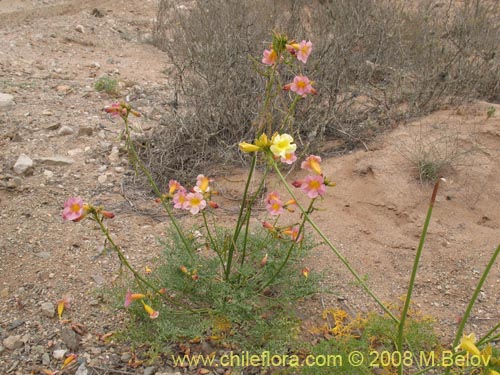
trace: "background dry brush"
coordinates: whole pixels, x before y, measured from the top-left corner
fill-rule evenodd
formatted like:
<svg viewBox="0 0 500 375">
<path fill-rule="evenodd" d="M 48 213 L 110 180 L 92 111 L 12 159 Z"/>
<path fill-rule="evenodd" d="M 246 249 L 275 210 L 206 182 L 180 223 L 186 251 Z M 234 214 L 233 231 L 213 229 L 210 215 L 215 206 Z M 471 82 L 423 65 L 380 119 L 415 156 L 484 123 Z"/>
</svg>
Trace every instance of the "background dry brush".
<svg viewBox="0 0 500 375">
<path fill-rule="evenodd" d="M 174 91 L 171 103 L 171 115 L 143 146 L 142 155 L 158 182 L 165 182 L 175 174 L 195 175 L 216 162 L 241 162 L 237 147 L 238 141 L 252 139 L 255 129 L 251 124 L 258 117 L 265 80 L 257 72 L 262 52 L 270 43 L 272 30 L 314 41 L 314 49 L 304 73 L 316 81 L 319 96 L 313 100 L 300 101 L 294 122 L 295 136 L 303 148 L 312 151 L 322 146 L 322 152 L 339 152 L 361 146 L 367 147 L 369 141 L 379 133 L 406 119 L 424 115 L 438 108 L 478 98 L 500 102 L 500 29 L 500 7 L 498 1 L 477 0 L 455 1 L 423 0 L 418 2 L 399 0 L 314 0 L 257 0 L 251 1 L 229 0 L 193 0 L 179 4 L 179 0 L 160 0 L 153 36 L 154 44 L 166 52 L 172 65 L 169 75 Z M 324 141 L 332 138 L 341 140 L 334 149 L 325 149 Z M 258 58 L 252 63 L 251 56 Z"/>
</svg>

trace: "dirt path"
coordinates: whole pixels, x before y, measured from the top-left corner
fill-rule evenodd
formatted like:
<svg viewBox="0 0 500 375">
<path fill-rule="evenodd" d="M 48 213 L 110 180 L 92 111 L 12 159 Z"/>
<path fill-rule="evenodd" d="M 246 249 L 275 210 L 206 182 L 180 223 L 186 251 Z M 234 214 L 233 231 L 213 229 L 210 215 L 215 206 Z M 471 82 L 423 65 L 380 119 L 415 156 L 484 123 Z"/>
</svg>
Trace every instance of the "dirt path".
<svg viewBox="0 0 500 375">
<path fill-rule="evenodd" d="M 121 81 L 121 91 L 145 115 L 135 123 L 145 130 L 154 127 L 169 110 L 170 95 L 165 56 L 149 44 L 155 1 L 44 1 L 0 0 L 0 92 L 12 95 L 15 103 L 9 111 L 0 113 L 0 370 L 15 374 L 35 373 L 43 368 L 58 368 L 61 363 L 52 353 L 72 345 L 70 324 L 84 325 L 81 344 L 72 349 L 91 365 L 131 371 L 120 347 L 100 341 L 99 336 L 117 328 L 123 318 L 106 303 L 98 287 L 109 285 L 116 275 L 118 265 L 112 256 L 98 256 L 103 243 L 98 233 L 89 226 L 62 222 L 60 215 L 63 202 L 70 196 L 78 195 L 104 205 L 117 214 L 110 227 L 132 262 L 141 267 L 151 264 L 160 251 L 155 238 L 165 233 L 167 225 L 147 193 L 128 190 L 123 180 L 131 173 L 119 141 L 120 124 L 105 115 L 101 109 L 115 99 L 94 90 L 93 85 L 99 76 L 108 75 Z M 416 153 L 415 142 L 422 132 L 431 131 L 444 148 L 453 140 L 464 152 L 447 172 L 448 182 L 440 191 L 417 283 L 415 302 L 424 312 L 434 316 L 446 342 L 450 337 L 490 255 L 499 242 L 500 212 L 500 119 L 497 115 L 486 121 L 487 102 L 458 109 L 443 111 L 386 135 L 370 145 L 370 152 L 361 151 L 325 161 L 324 170 L 338 183 L 322 204 L 326 210 L 317 213 L 318 222 L 360 273 L 368 276 L 369 283 L 385 301 L 395 302 L 405 290 L 431 190 L 430 186 L 420 184 L 409 158 Z M 309 314 L 321 313 L 322 305 L 342 307 L 352 311 L 366 311 L 374 307 L 327 249 L 318 247 L 305 262 L 313 271 L 326 270 L 325 286 L 342 298 L 328 294 L 316 297 L 307 310 Z M 482 332 L 500 319 L 499 306 L 500 267 L 496 264 L 482 293 L 468 330 Z M 74 302 L 66 317 L 72 321 L 62 325 L 44 304 L 55 302 L 65 294 L 71 295 Z M 23 152 L 35 162 L 33 168 L 19 176 L 11 169 Z M 5 347 L 4 339 L 17 336 L 19 348 L 12 350 Z M 146 370 L 144 365 L 135 371 L 142 373 Z"/>
</svg>

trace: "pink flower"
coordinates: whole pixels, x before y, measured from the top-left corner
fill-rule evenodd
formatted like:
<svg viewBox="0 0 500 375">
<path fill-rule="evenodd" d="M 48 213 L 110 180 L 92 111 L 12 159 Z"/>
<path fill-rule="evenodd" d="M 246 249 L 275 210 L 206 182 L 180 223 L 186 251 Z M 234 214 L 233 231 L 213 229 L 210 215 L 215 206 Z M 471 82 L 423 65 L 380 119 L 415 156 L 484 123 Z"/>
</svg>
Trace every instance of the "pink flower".
<svg viewBox="0 0 500 375">
<path fill-rule="evenodd" d="M 190 211 L 190 213 L 194 215 L 198 213 L 205 208 L 207 204 L 205 200 L 204 199 L 202 194 L 198 192 L 194 193 L 190 193 L 186 195 L 186 202 L 183 208 Z"/>
<path fill-rule="evenodd" d="M 187 201 L 186 194 L 185 190 L 179 190 L 178 192 L 174 194 L 173 198 L 174 208 L 179 209 L 184 209 Z"/>
<path fill-rule="evenodd" d="M 308 94 L 315 94 L 316 92 L 313 88 L 311 84 L 311 82 L 308 77 L 299 75 L 300 76 L 296 76 L 291 84 L 289 89 L 294 92 L 298 95 L 300 95 L 304 97 Z"/>
<path fill-rule="evenodd" d="M 266 206 L 267 211 L 272 215 L 275 216 L 282 214 L 284 210 L 281 200 L 272 200 L 268 202 Z"/>
<path fill-rule="evenodd" d="M 265 199 L 266 204 L 269 204 L 271 201 L 276 200 L 280 200 L 280 196 L 278 192 L 272 191 L 274 192 L 270 192 Z"/>
<path fill-rule="evenodd" d="M 209 183 L 211 180 L 207 177 L 201 174 L 197 176 L 197 181 L 196 186 L 192 189 L 196 192 L 201 193 L 205 193 L 209 191 L 210 191 Z"/>
<path fill-rule="evenodd" d="M 316 174 L 321 175 L 321 168 L 320 164 L 322 160 L 320 156 L 312 155 L 311 155 L 306 158 L 306 160 L 302 162 L 301 167 L 303 169 L 315 172 Z"/>
<path fill-rule="evenodd" d="M 295 242 L 299 242 L 301 241 L 303 237 L 301 234 L 299 236 L 300 228 L 299 226 L 295 226 L 291 228 L 289 228 L 283 231 L 284 234 L 290 235 L 291 239 Z"/>
<path fill-rule="evenodd" d="M 266 64 L 267 65 L 273 65 L 276 63 L 277 59 L 277 53 L 272 49 L 270 50 L 264 50 L 263 55 L 262 63 Z"/>
<path fill-rule="evenodd" d="M 172 195 L 177 191 L 180 190 L 185 190 L 177 180 L 170 180 L 169 183 L 169 194 Z"/>
<path fill-rule="evenodd" d="M 296 54 L 297 59 L 305 64 L 312 51 L 312 43 L 313 42 L 304 40 L 299 43 L 298 48 Z"/>
<path fill-rule="evenodd" d="M 64 204 L 64 210 L 63 208 L 62 219 L 70 221 L 78 221 L 82 219 L 85 213 L 84 204 L 82 198 L 78 197 L 72 197 L 67 200 Z"/>
<path fill-rule="evenodd" d="M 323 176 L 319 175 L 313 176 L 306 176 L 301 186 L 300 186 L 303 191 L 308 195 L 308 197 L 312 199 L 325 194 L 326 190 L 326 186 L 325 185 Z"/>
<path fill-rule="evenodd" d="M 294 152 L 290 153 L 286 153 L 284 157 L 281 157 L 281 162 L 284 163 L 291 165 L 292 164 L 297 160 L 297 158 Z"/>
</svg>

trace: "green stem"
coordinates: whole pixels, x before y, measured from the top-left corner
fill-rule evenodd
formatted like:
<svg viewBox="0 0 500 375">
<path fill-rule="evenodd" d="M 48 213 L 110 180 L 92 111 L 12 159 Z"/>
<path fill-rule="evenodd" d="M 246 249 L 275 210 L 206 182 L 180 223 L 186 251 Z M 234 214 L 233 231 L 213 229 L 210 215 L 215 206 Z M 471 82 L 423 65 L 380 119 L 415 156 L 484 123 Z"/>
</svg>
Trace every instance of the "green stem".
<svg viewBox="0 0 500 375">
<path fill-rule="evenodd" d="M 155 193 L 159 198 L 169 218 L 177 233 L 181 239 L 186 250 L 193 261 L 194 259 L 189 243 L 185 237 L 170 208 L 166 201 L 162 198 L 162 194 L 155 182 L 151 174 L 147 168 L 143 164 L 140 160 L 134 145 L 131 139 L 130 130 L 128 121 L 128 117 L 123 118 L 125 125 L 125 129 L 126 141 L 127 147 L 132 156 L 133 161 L 134 165 L 138 166 L 141 170 L 146 176 L 150 185 L 153 189 Z"/>
<path fill-rule="evenodd" d="M 210 241 L 211 246 L 214 250 L 218 256 L 223 270 L 224 273 L 225 271 L 225 263 L 220 252 L 219 251 L 217 244 L 214 240 L 212 235 L 206 218 L 206 214 L 204 210 L 202 210 L 202 215 L 204 222 L 205 227 Z"/>
<path fill-rule="evenodd" d="M 491 338 L 488 337 L 493 334 L 496 330 L 500 328 L 500 322 L 497 324 L 486 333 L 481 340 L 478 341 L 477 345 L 481 345 L 488 341 L 491 341 Z"/>
<path fill-rule="evenodd" d="M 158 295 L 173 305 L 184 308 L 193 313 L 198 313 L 202 310 L 197 311 L 190 308 L 179 303 L 159 291 L 161 290 L 158 289 L 140 275 L 131 265 L 128 261 L 118 245 L 114 241 L 110 234 L 109 230 L 104 224 L 102 219 L 98 213 L 94 212 L 93 215 L 93 220 L 97 222 L 102 232 L 105 236 L 107 240 L 112 246 L 114 250 L 117 254 L 120 260 L 121 264 L 125 265 L 132 273 L 134 277 L 138 282 L 142 283 L 152 290 Z"/>
<path fill-rule="evenodd" d="M 457 346 L 462 336 L 465 325 L 468 319 L 479 294 L 486 279 L 500 252 L 500 244 L 496 249 L 484 271 L 481 278 L 478 283 L 474 292 L 471 298 L 464 314 L 458 327 L 454 342 L 453 343 L 453 347 Z M 494 328 L 496 329 L 500 326 L 498 325 Z M 491 334 L 491 330 L 488 334 Z"/>
<path fill-rule="evenodd" d="M 276 278 L 281 272 L 287 263 L 291 255 L 292 250 L 294 249 L 297 243 L 292 239 L 291 245 L 290 246 L 287 252 L 287 254 L 284 260 L 278 269 L 268 281 L 265 285 L 260 288 L 261 291 L 268 287 Z M 303 230 L 306 220 L 306 215 L 308 215 L 311 211 L 313 209 L 313 205 L 316 199 L 312 199 L 309 206 L 307 210 L 307 214 L 303 214 L 303 219 L 300 225 L 299 230 L 297 236 L 297 241 L 299 240 Z"/>
<path fill-rule="evenodd" d="M 273 162 L 274 169 L 277 173 L 284 185 L 287 190 L 293 199 L 297 202 L 297 206 L 305 216 L 307 221 L 323 240 L 330 249 L 334 252 L 337 257 L 346 267 L 365 291 L 396 323 L 400 323 L 398 319 L 383 303 L 374 293 L 368 286 L 360 276 L 349 263 L 347 259 L 339 252 L 329 239 L 307 214 L 303 207 L 299 204 L 297 199 L 295 195 L 279 169 L 275 162 Z"/>
<path fill-rule="evenodd" d="M 242 200 L 234 234 L 231 242 L 229 248 L 225 273 L 225 278 L 226 282 L 229 279 L 231 268 L 233 256 L 235 248 L 235 244 L 239 236 L 243 222 L 243 214 L 244 210 L 248 203 L 247 201 L 248 193 L 253 174 L 256 166 L 257 156 L 254 152 L 252 159 L 251 165 L 246 183 Z"/>
<path fill-rule="evenodd" d="M 431 217 L 437 193 L 439 187 L 440 179 L 438 179 L 434 187 L 427 214 L 420 239 L 416 254 L 415 256 L 413 268 L 404 305 L 399 324 L 396 345 L 397 350 L 402 352 L 403 336 L 405 323 L 411 300 L 411 298 L 420 261 L 421 256 Z M 403 369 L 403 364 L 401 363 L 399 367 L 399 374 L 402 375 Z"/>
<path fill-rule="evenodd" d="M 299 95 L 295 95 L 295 97 L 290 106 L 288 112 L 279 128 L 280 131 L 282 131 L 287 125 L 290 120 L 290 118 L 293 114 L 295 112 L 295 108 L 298 101 L 300 100 L 301 96 Z M 290 129 L 289 132 L 293 134 L 293 129 Z"/>
</svg>

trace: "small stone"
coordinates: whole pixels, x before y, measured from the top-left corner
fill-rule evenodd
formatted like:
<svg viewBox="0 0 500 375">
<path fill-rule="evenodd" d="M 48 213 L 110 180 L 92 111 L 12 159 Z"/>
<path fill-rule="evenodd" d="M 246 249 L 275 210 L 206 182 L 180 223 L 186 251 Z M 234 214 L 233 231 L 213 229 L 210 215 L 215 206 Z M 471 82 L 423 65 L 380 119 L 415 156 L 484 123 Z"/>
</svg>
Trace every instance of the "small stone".
<svg viewBox="0 0 500 375">
<path fill-rule="evenodd" d="M 74 133 L 74 131 L 71 127 L 64 125 L 66 126 L 62 126 L 58 131 L 57 134 L 61 136 L 65 136 L 70 135 Z"/>
<path fill-rule="evenodd" d="M 92 136 L 93 134 L 93 128 L 88 126 L 81 126 L 78 131 L 78 136 Z"/>
<path fill-rule="evenodd" d="M 99 180 L 97 181 L 101 184 L 104 184 L 107 180 L 107 175 L 103 174 L 104 175 L 100 175 L 97 180 Z"/>
<path fill-rule="evenodd" d="M 43 128 L 46 130 L 56 130 L 60 128 L 61 126 L 60 122 L 55 124 L 50 124 Z"/>
<path fill-rule="evenodd" d="M 93 62 L 91 65 L 92 68 L 100 69 L 101 65 L 97 62 Z"/>
<path fill-rule="evenodd" d="M 18 174 L 22 174 L 26 172 L 31 168 L 33 167 L 33 160 L 26 155 L 25 154 L 21 154 L 18 158 L 13 168 L 14 172 Z"/>
<path fill-rule="evenodd" d="M 120 361 L 124 363 L 128 363 L 131 358 L 131 354 L 129 353 L 123 353 L 120 358 Z"/>
<path fill-rule="evenodd" d="M 53 358 L 57 360 L 59 360 L 63 359 L 67 351 L 66 349 L 60 349 L 58 350 L 54 350 L 53 354 Z"/>
<path fill-rule="evenodd" d="M 50 318 L 53 318 L 55 315 L 55 307 L 53 303 L 49 302 L 44 302 L 41 306 L 42 313 L 46 316 Z"/>
<path fill-rule="evenodd" d="M 63 166 L 70 165 L 74 163 L 74 160 L 61 156 L 55 155 L 57 156 L 47 157 L 40 157 L 35 159 L 35 161 L 39 162 L 46 165 Z"/>
<path fill-rule="evenodd" d="M 44 170 L 44 172 L 43 173 L 46 178 L 50 179 L 54 176 L 54 172 L 53 172 L 49 170 Z"/>
<path fill-rule="evenodd" d="M 67 151 L 68 155 L 71 156 L 75 156 L 83 152 L 84 151 L 80 148 L 75 148 L 77 149 L 72 149 Z"/>
<path fill-rule="evenodd" d="M 113 164 L 117 164 L 120 162 L 119 151 L 117 147 L 115 146 L 114 146 L 109 156 L 108 157 L 111 163 Z"/>
<path fill-rule="evenodd" d="M 97 285 L 103 285 L 105 284 L 105 280 L 102 276 L 98 275 L 92 275 L 92 278 Z"/>
<path fill-rule="evenodd" d="M 5 350 L 5 349 L 1 344 L 0 346 L 0 354 L 2 354 Z"/>
<path fill-rule="evenodd" d="M 60 85 L 56 87 L 56 91 L 64 93 L 68 92 L 71 88 L 70 86 L 64 85 Z"/>
<path fill-rule="evenodd" d="M 9 179 L 8 179 L 6 184 L 7 188 L 13 189 L 18 188 L 22 185 L 22 181 L 20 177 L 13 177 Z"/>
<path fill-rule="evenodd" d="M 150 366 L 145 369 L 143 374 L 146 375 L 153 375 L 155 372 L 156 368 L 154 366 Z"/>
<path fill-rule="evenodd" d="M 37 252 L 39 253 L 35 253 L 35 256 L 41 259 L 47 260 L 50 259 L 51 255 L 51 253 L 49 252 Z"/>
<path fill-rule="evenodd" d="M 24 344 L 22 341 L 20 336 L 16 335 L 17 336 L 10 336 L 6 338 L 3 340 L 3 344 L 7 349 L 12 350 L 18 349 L 24 346 Z"/>
<path fill-rule="evenodd" d="M 107 166 L 105 165 L 103 165 L 98 168 L 98 172 L 101 173 L 107 170 Z"/>
<path fill-rule="evenodd" d="M 49 110 L 45 109 L 47 110 L 43 110 L 42 113 L 42 115 L 47 116 L 52 116 L 53 113 Z"/>
<path fill-rule="evenodd" d="M 75 375 L 88 375 L 88 368 L 87 370 L 85 362 L 82 362 L 75 373 Z"/>
<path fill-rule="evenodd" d="M 50 357 L 48 353 L 44 353 L 41 358 L 42 362 L 42 363 L 44 366 L 48 366 L 50 363 Z"/>
<path fill-rule="evenodd" d="M 10 331 L 15 329 L 19 327 L 25 323 L 25 320 L 21 319 L 18 319 L 14 321 L 8 326 L 8 330 Z"/>
<path fill-rule="evenodd" d="M 84 33 L 85 31 L 83 26 L 79 24 L 75 26 L 75 31 L 79 32 L 80 33 Z"/>
<path fill-rule="evenodd" d="M 12 95 L 3 93 L 0 93 L 0 112 L 6 111 L 10 109 L 13 105 L 14 104 L 13 100 L 14 98 Z"/>
<path fill-rule="evenodd" d="M 9 289 L 10 288 L 7 287 L 3 288 L 0 292 L 0 297 L 3 298 L 7 298 L 9 295 Z"/>
<path fill-rule="evenodd" d="M 75 352 L 78 350 L 80 343 L 80 337 L 73 330 L 69 328 L 66 328 L 62 330 L 61 334 L 61 338 L 65 344 L 71 351 Z"/>
<path fill-rule="evenodd" d="M 125 168 L 123 167 L 117 166 L 119 167 L 115 167 L 114 170 L 118 173 L 123 173 L 125 172 Z"/>
</svg>

